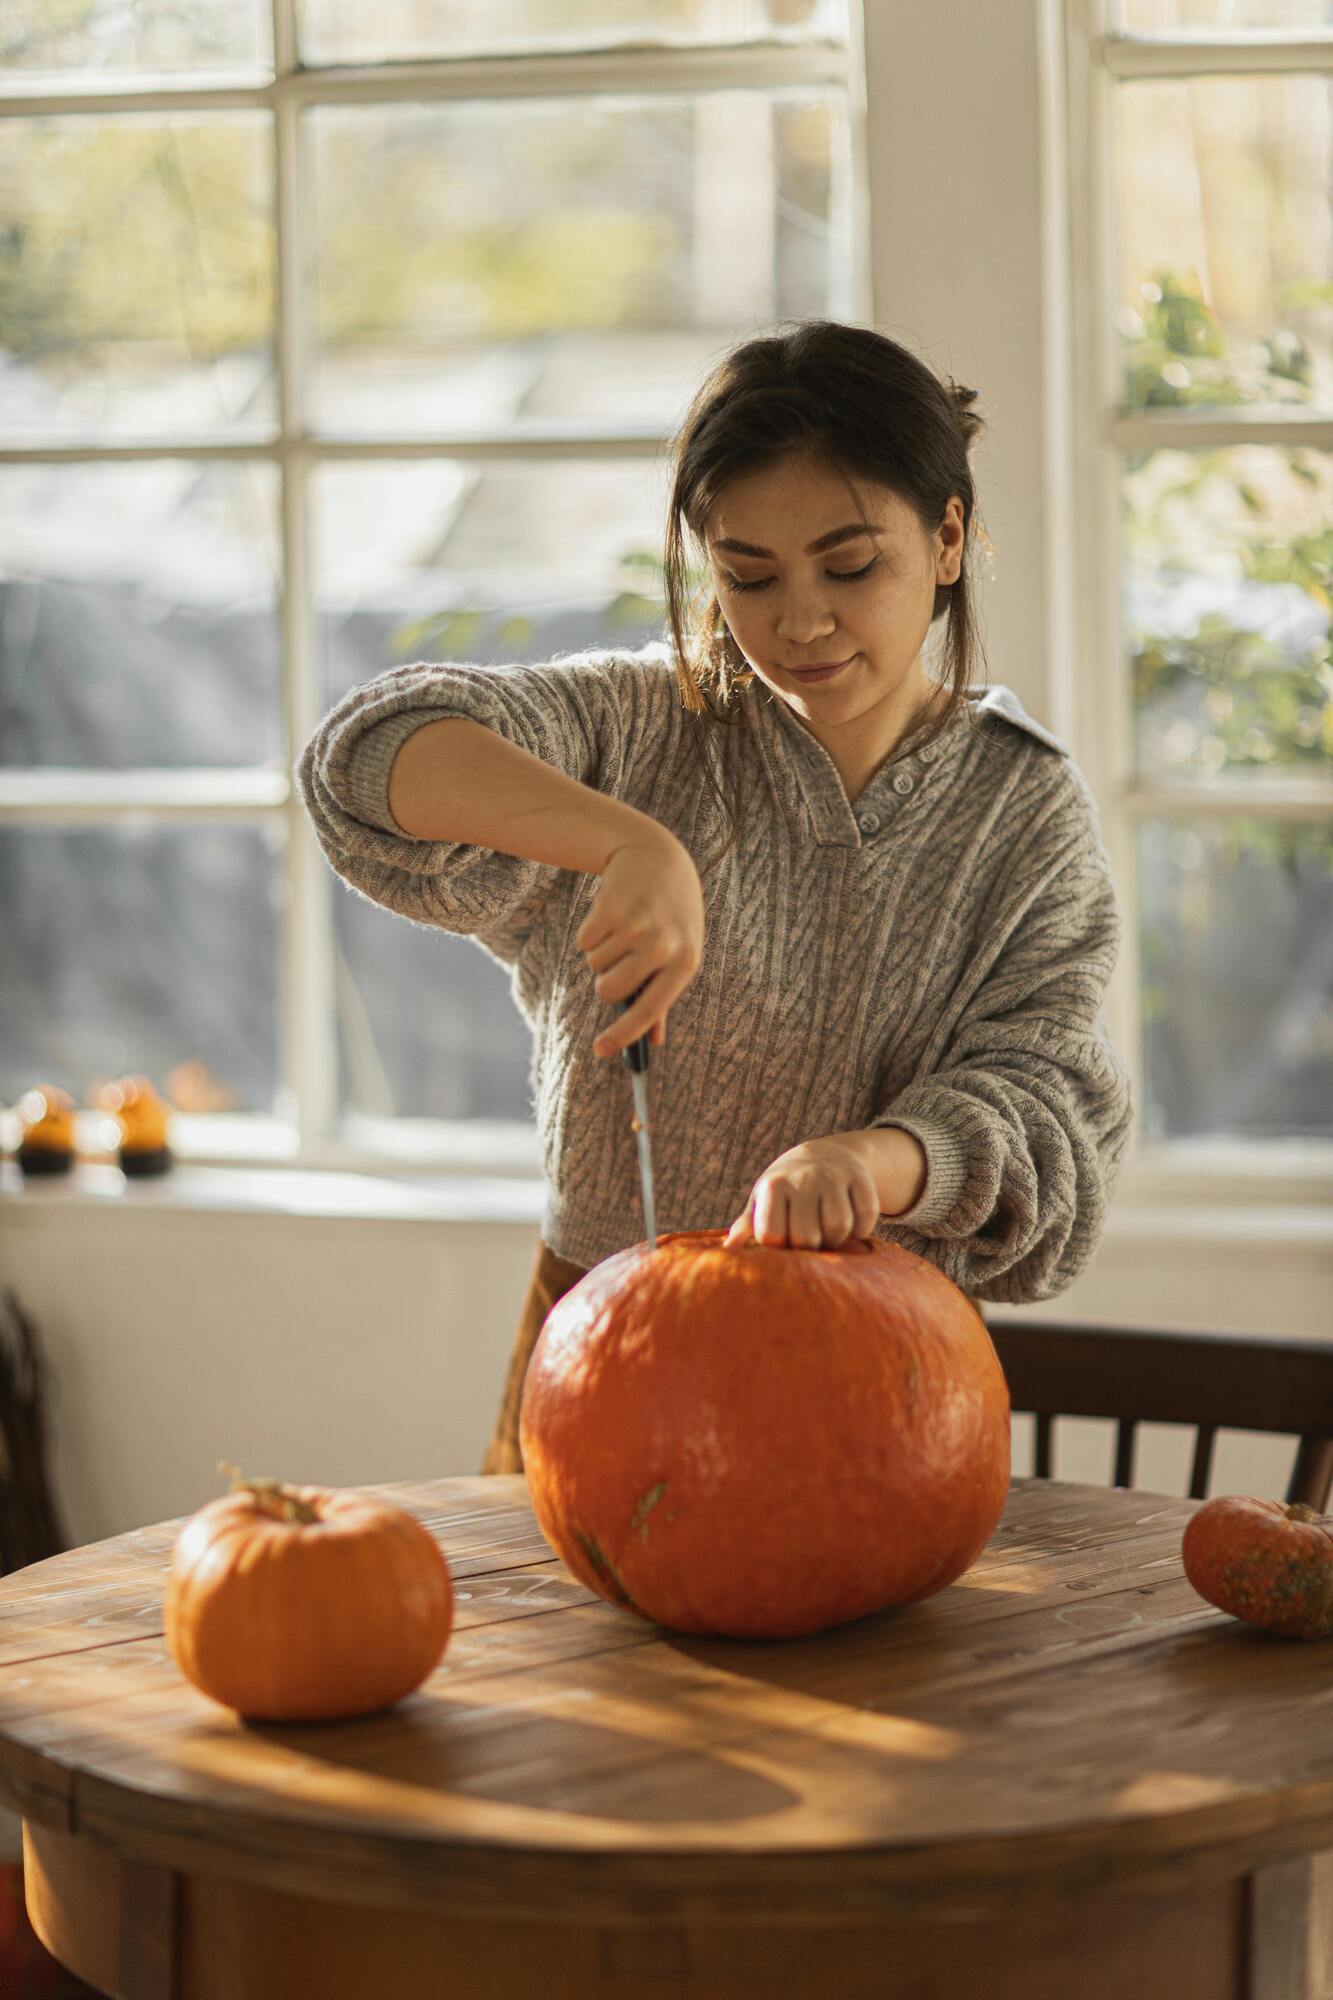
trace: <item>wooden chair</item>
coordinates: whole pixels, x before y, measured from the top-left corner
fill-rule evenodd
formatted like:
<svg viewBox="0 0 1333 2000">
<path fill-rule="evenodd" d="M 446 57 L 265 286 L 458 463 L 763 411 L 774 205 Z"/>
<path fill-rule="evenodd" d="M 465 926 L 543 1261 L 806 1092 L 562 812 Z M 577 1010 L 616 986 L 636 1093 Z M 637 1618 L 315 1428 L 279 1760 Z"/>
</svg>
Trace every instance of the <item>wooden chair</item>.
<svg viewBox="0 0 1333 2000">
<path fill-rule="evenodd" d="M 1205 1499 L 1218 1428 L 1292 1434 L 1300 1442 L 1286 1497 L 1325 1512 L 1333 1482 L 1333 1344 L 1304 1339 L 1264 1339 L 1232 1334 L 1190 1333 L 1067 1322 L 987 1319 L 986 1323 L 1008 1381 L 1013 1409 L 1036 1415 L 1035 1473 L 1050 1478 L 1055 1415 L 1117 1419 L 1114 1487 L 1132 1486 L 1137 1425 L 1154 1421 L 1194 1425 L 1196 1434 L 1188 1497 Z"/>
</svg>

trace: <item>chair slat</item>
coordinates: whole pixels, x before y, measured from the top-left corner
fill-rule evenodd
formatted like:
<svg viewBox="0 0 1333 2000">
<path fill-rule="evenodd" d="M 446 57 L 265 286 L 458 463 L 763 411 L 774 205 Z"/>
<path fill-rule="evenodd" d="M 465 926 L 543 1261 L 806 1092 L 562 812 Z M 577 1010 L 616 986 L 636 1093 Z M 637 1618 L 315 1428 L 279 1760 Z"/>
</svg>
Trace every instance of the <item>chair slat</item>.
<svg viewBox="0 0 1333 2000">
<path fill-rule="evenodd" d="M 1188 1492 L 1190 1499 L 1206 1499 L 1216 1436 L 1216 1426 L 1200 1424 L 1197 1429 Z"/>
<path fill-rule="evenodd" d="M 1286 1496 L 1288 1503 L 1303 1502 L 1321 1513 L 1328 1511 L 1330 1494 L 1333 1489 L 1333 1439 L 1302 1439 L 1298 1449 Z"/>
<path fill-rule="evenodd" d="M 1122 1419 L 1118 1424 L 1113 1485 L 1117 1487 L 1129 1487 L 1133 1485 L 1133 1468 L 1137 1423 L 1131 1419 Z"/>
<path fill-rule="evenodd" d="M 1052 1453 L 1053 1419 L 1051 1415 L 1038 1412 L 1036 1416 L 1035 1477 L 1048 1478 L 1052 1476 Z"/>
</svg>

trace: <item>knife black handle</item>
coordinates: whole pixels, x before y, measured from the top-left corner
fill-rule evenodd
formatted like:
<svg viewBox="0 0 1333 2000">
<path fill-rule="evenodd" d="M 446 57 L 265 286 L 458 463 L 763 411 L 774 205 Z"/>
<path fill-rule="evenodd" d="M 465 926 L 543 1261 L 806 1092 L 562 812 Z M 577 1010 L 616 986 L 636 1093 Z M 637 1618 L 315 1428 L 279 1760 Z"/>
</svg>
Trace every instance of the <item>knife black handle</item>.
<svg viewBox="0 0 1333 2000">
<path fill-rule="evenodd" d="M 645 1034 L 621 1050 L 622 1058 L 633 1073 L 647 1073 L 649 1066 L 649 1034 Z M 616 1004 L 618 1014 L 623 1015 L 644 990 L 649 982 L 645 980 L 634 993 Z"/>
</svg>

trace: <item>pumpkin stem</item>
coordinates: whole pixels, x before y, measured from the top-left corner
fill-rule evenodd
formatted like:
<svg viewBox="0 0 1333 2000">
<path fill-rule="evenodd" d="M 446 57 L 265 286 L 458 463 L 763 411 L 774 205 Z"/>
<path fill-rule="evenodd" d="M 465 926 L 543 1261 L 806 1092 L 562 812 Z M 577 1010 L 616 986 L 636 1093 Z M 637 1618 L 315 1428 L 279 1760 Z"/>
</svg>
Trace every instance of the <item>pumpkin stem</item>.
<svg viewBox="0 0 1333 2000">
<path fill-rule="evenodd" d="M 1288 1503 L 1285 1509 L 1288 1518 L 1293 1520 L 1310 1522 L 1323 1520 L 1324 1516 L 1317 1510 L 1311 1507 L 1306 1503 Z"/>
<path fill-rule="evenodd" d="M 230 1476 L 232 1491 L 248 1491 L 259 1497 L 278 1497 L 283 1504 L 285 1521 L 289 1524 L 315 1524 L 320 1518 L 316 1510 L 293 1489 L 272 1478 L 244 1479 L 239 1469 L 228 1461 L 218 1461 L 219 1470 Z"/>
</svg>

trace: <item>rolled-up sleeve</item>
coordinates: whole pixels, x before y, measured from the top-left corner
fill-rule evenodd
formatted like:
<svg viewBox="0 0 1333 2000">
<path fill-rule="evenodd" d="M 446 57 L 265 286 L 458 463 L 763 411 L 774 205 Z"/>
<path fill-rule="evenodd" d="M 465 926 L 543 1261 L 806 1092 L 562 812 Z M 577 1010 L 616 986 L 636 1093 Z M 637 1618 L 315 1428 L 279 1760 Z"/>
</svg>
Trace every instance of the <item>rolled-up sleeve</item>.
<svg viewBox="0 0 1333 2000">
<path fill-rule="evenodd" d="M 1129 1076 L 1109 1037 L 1103 1002 L 1121 939 L 1122 920 L 1090 798 L 1080 778 L 1070 777 L 1065 794 L 1015 861 L 1003 905 L 983 944 L 943 1052 L 929 1074 L 914 1080 L 869 1121 L 874 1127 L 899 1126 L 918 1138 L 927 1156 L 927 1178 L 913 1208 L 880 1221 L 877 1232 L 929 1258 L 968 1293 L 985 1300 L 1024 1303 L 1054 1297 L 1072 1282 L 1096 1248 L 1133 1118 Z"/>
<path fill-rule="evenodd" d="M 315 833 L 334 871 L 358 893 L 416 922 L 461 934 L 517 930 L 540 905 L 559 869 L 469 843 L 413 838 L 396 823 L 388 803 L 388 777 L 399 747 L 416 729 L 449 716 L 476 721 L 580 782 L 613 795 L 618 790 L 625 759 L 627 715 L 621 703 L 634 707 L 633 677 L 646 669 L 631 657 L 598 652 L 529 665 L 415 664 L 394 669 L 354 688 L 326 715 L 303 752 L 294 772 Z"/>
</svg>

